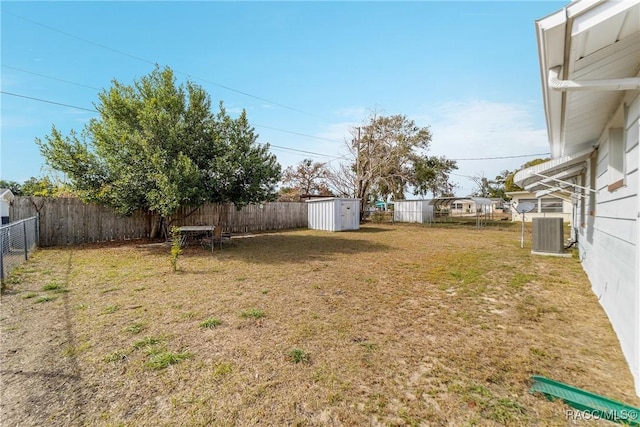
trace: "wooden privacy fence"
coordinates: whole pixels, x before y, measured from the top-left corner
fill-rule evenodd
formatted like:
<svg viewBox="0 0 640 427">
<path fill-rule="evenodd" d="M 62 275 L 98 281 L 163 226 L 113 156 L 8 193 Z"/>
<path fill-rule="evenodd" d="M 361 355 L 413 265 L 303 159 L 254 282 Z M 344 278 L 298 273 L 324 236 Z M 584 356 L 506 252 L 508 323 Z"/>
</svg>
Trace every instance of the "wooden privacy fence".
<svg viewBox="0 0 640 427">
<path fill-rule="evenodd" d="M 11 222 L 39 214 L 40 224 L 40 246 L 52 246 L 83 243 L 133 239 L 149 237 L 151 228 L 151 215 L 144 212 L 136 212 L 128 217 L 122 217 L 116 214 L 109 208 L 91 204 L 84 204 L 80 199 L 72 198 L 14 197 L 9 213 Z"/>
<path fill-rule="evenodd" d="M 85 204 L 80 199 L 72 198 L 15 197 L 10 208 L 10 222 L 37 215 L 40 219 L 40 246 L 53 246 L 96 242 L 125 240 L 149 237 L 151 233 L 152 222 L 158 218 L 146 211 L 136 211 L 131 216 L 122 217 L 109 208 L 93 204 Z M 239 233 L 307 227 L 307 205 L 302 203 L 274 202 L 246 206 L 238 211 L 233 204 L 206 204 L 196 209 L 184 207 L 168 219 L 172 225 L 220 225 L 232 233 Z"/>
<path fill-rule="evenodd" d="M 234 233 L 241 233 L 295 228 L 308 227 L 307 203 L 285 202 L 272 202 L 244 206 L 238 211 L 233 203 L 225 204 L 206 204 L 196 209 L 188 207 L 180 208 L 176 214 L 168 218 L 172 225 L 221 225 L 227 231 Z"/>
</svg>

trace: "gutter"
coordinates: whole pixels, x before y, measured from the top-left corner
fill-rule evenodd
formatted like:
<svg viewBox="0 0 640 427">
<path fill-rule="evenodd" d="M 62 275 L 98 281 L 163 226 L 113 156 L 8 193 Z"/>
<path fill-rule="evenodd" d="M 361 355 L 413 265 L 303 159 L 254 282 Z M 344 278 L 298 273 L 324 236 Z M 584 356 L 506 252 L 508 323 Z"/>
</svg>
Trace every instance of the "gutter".
<svg viewBox="0 0 640 427">
<path fill-rule="evenodd" d="M 579 81 L 569 80 L 559 80 L 561 66 L 550 68 L 548 75 L 548 84 L 551 89 L 558 91 L 613 91 L 636 90 L 640 90 L 640 78 L 635 77 L 629 78 L 621 78 Z"/>
</svg>

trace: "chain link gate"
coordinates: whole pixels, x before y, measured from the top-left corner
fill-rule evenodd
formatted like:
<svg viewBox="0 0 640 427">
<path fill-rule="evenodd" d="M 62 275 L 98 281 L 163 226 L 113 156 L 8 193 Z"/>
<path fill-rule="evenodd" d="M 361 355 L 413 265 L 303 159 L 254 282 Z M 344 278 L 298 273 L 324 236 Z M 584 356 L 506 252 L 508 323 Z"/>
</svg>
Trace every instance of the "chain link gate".
<svg viewBox="0 0 640 427">
<path fill-rule="evenodd" d="M 4 282 L 9 273 L 16 267 L 26 261 L 37 246 L 39 233 L 38 226 L 38 219 L 35 215 L 34 217 L 29 218 L 0 226 L 0 280 Z"/>
</svg>

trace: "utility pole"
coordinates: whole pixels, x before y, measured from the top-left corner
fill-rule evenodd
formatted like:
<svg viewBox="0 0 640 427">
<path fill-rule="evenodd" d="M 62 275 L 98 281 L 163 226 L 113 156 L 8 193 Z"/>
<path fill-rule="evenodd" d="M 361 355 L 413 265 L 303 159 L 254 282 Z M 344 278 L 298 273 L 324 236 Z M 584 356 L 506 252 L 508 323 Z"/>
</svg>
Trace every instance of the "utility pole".
<svg viewBox="0 0 640 427">
<path fill-rule="evenodd" d="M 362 177 L 360 169 L 360 159 L 361 131 L 361 127 L 357 127 L 356 151 L 356 181 L 357 179 L 356 186 L 356 198 L 360 195 L 362 185 L 362 181 L 361 177 Z"/>
</svg>

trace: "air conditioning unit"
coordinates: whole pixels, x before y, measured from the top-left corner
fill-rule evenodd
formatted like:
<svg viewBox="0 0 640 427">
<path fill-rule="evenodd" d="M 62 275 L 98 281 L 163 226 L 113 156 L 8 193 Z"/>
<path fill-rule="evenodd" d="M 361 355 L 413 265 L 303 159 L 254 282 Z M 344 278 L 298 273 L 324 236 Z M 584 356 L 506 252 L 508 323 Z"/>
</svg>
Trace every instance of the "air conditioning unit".
<svg viewBox="0 0 640 427">
<path fill-rule="evenodd" d="M 533 218 L 532 241 L 532 252 L 558 254 L 562 254 L 564 251 L 563 237 L 564 238 L 563 218 Z"/>
</svg>

